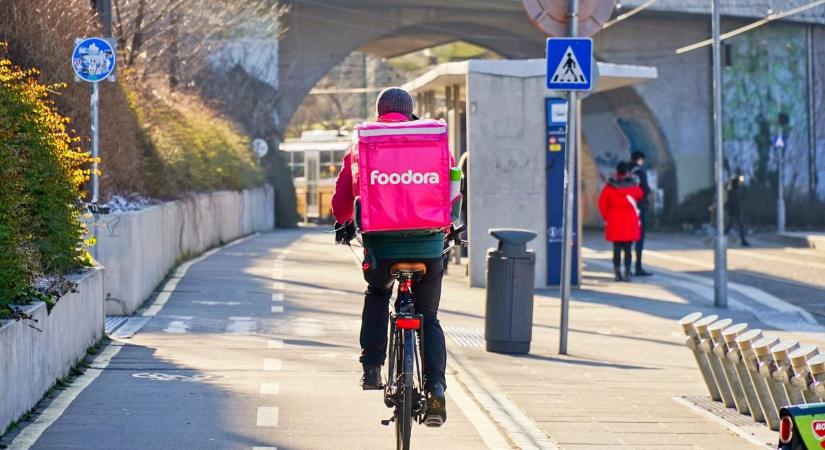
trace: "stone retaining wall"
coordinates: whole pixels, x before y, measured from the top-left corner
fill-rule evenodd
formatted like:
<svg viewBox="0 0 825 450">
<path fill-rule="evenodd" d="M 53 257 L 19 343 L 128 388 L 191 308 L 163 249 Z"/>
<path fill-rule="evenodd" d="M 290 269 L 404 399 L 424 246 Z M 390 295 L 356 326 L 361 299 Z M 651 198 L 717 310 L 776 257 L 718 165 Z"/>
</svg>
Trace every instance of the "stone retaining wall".
<svg viewBox="0 0 825 450">
<path fill-rule="evenodd" d="M 100 216 L 95 222 L 97 243 L 92 249 L 93 256 L 105 267 L 104 281 L 105 309 L 107 315 L 130 315 L 150 296 L 172 267 L 184 259 L 201 253 L 210 248 L 255 232 L 270 230 L 274 227 L 274 193 L 271 186 L 237 192 L 227 191 L 196 195 L 187 199 L 161 204 L 139 211 Z"/>
</svg>

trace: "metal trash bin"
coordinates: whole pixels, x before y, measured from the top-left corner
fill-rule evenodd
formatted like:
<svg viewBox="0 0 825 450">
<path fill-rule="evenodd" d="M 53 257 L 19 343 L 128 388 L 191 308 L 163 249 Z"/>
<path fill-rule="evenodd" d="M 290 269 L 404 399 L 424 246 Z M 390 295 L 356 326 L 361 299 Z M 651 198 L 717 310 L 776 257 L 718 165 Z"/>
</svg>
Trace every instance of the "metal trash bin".
<svg viewBox="0 0 825 450">
<path fill-rule="evenodd" d="M 527 243 L 536 237 L 537 233 L 528 230 L 508 229 L 492 229 L 488 232 L 499 241 L 498 249 L 489 249 L 487 255 L 487 282 L 485 336 L 487 351 L 501 353 L 529 353 L 532 331 L 533 303 L 535 268 L 535 253 L 526 249 Z"/>
</svg>

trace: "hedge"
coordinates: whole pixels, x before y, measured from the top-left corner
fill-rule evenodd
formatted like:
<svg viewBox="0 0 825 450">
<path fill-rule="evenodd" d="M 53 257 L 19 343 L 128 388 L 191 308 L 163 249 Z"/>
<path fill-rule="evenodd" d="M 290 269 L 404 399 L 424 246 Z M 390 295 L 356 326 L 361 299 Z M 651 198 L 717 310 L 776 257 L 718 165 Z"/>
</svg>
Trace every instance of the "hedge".
<svg viewBox="0 0 825 450">
<path fill-rule="evenodd" d="M 56 113 L 50 94 L 63 87 L 38 84 L 36 70 L 22 70 L 0 53 L 0 316 L 7 316 L 14 311 L 8 305 L 25 303 L 35 297 L 40 298 L 54 294 L 53 287 L 62 284 L 53 281 L 88 264 L 88 255 L 83 246 L 84 228 L 79 219 L 80 186 L 88 179 L 88 156 L 80 151 L 76 139 L 72 139 L 67 130 L 68 120 Z"/>
</svg>

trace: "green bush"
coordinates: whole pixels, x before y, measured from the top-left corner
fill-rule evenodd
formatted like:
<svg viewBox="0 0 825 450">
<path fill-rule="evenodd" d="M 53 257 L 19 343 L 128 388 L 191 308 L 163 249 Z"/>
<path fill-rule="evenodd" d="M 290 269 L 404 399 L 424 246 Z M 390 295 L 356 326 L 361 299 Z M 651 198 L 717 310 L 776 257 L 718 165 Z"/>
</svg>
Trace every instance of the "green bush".
<svg viewBox="0 0 825 450">
<path fill-rule="evenodd" d="M 75 148 L 76 143 L 66 131 L 67 119 L 57 114 L 49 94 L 62 86 L 43 86 L 35 80 L 36 72 L 21 70 L 0 54 L 0 315 L 10 313 L 9 304 L 24 303 L 37 293 L 31 289 L 36 278 L 44 276 L 61 276 L 78 269 L 87 263 L 87 254 L 83 247 L 84 228 L 80 222 L 77 206 L 80 196 L 80 186 L 88 177 L 87 165 L 88 157 Z"/>
<path fill-rule="evenodd" d="M 775 228 L 777 219 L 777 193 L 775 185 L 753 184 L 740 187 L 740 208 L 743 220 L 747 227 L 768 230 Z M 712 223 L 715 219 L 711 214 L 710 206 L 715 203 L 715 188 L 706 188 L 690 195 L 664 220 L 666 225 L 686 227 L 698 227 L 704 224 Z M 786 225 L 791 228 L 806 229 L 820 227 L 825 220 L 825 204 L 821 201 L 812 201 L 799 195 L 795 196 L 789 195 L 786 202 Z"/>
<path fill-rule="evenodd" d="M 170 92 L 165 98 L 153 93 L 133 93 L 131 97 L 133 109 L 144 131 L 148 149 L 145 166 L 151 196 L 158 198 L 174 198 L 190 192 L 207 192 L 224 189 L 241 190 L 263 184 L 263 176 L 255 160 L 248 138 L 240 132 L 229 122 L 191 96 Z"/>
</svg>

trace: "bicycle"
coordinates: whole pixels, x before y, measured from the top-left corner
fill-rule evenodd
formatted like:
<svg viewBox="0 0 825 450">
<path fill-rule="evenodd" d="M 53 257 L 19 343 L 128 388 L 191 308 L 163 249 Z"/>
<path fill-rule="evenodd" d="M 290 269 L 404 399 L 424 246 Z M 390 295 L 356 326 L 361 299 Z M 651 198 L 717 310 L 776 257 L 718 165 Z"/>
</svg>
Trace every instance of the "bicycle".
<svg viewBox="0 0 825 450">
<path fill-rule="evenodd" d="M 439 427 L 442 423 L 439 417 L 426 418 L 427 401 L 423 386 L 420 346 L 423 329 L 423 315 L 415 313 L 415 283 L 423 278 L 427 271 L 426 265 L 422 262 L 411 261 L 394 263 L 389 270 L 398 283 L 397 294 L 390 317 L 388 369 L 386 382 L 383 388 L 385 406 L 395 409 L 392 418 L 380 421 L 384 426 L 395 424 L 397 450 L 409 450 L 413 420 L 420 424 Z M 466 241 L 459 236 L 464 232 L 464 225 L 457 227 L 452 227 L 445 240 L 444 256 L 456 246 L 466 245 Z M 353 248 L 347 240 L 346 244 Z"/>
<path fill-rule="evenodd" d="M 395 422 L 397 450 L 409 450 L 411 441 L 412 421 L 432 427 L 442 426 L 441 417 L 427 417 L 427 402 L 423 389 L 420 348 L 420 343 L 422 336 L 423 315 L 415 313 L 414 284 L 425 275 L 427 270 L 426 265 L 421 262 L 401 262 L 391 265 L 390 272 L 399 283 L 393 312 L 390 317 L 388 373 L 387 383 L 384 387 L 384 401 L 387 406 L 395 409 L 392 418 L 380 422 L 387 427 L 391 422 Z M 459 237 L 464 230 L 464 226 L 451 229 L 447 237 L 443 255 L 447 255 L 453 247 L 467 244 Z"/>
</svg>

